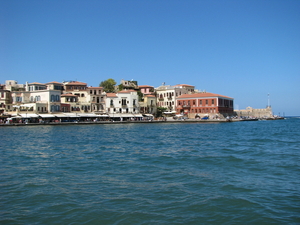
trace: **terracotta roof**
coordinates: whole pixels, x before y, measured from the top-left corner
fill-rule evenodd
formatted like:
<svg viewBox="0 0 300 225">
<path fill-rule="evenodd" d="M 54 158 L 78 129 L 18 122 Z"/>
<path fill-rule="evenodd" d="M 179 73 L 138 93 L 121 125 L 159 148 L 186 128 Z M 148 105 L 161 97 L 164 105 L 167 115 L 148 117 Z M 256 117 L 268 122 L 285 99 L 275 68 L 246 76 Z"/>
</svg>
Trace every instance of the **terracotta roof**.
<svg viewBox="0 0 300 225">
<path fill-rule="evenodd" d="M 138 91 L 132 90 L 123 90 L 118 92 L 119 93 L 125 93 L 136 92 Z"/>
<path fill-rule="evenodd" d="M 62 83 L 54 81 L 46 83 L 47 84 L 61 84 L 62 86 Z"/>
<path fill-rule="evenodd" d="M 232 98 L 227 96 L 211 93 L 207 93 L 208 92 L 204 93 L 200 93 L 188 94 L 179 95 L 181 96 L 177 97 L 177 99 L 182 98 L 194 98 L 209 97 L 220 97 L 234 99 Z"/>
<path fill-rule="evenodd" d="M 140 85 L 137 87 L 141 88 L 145 88 L 149 87 L 150 88 L 155 88 L 153 86 L 145 85 Z"/>
<path fill-rule="evenodd" d="M 195 87 L 192 85 L 182 84 L 178 84 L 173 86 L 182 86 L 191 87 Z"/>
<path fill-rule="evenodd" d="M 87 85 L 87 83 L 80 82 L 76 81 L 71 81 L 73 82 L 70 82 L 64 85 Z"/>
<path fill-rule="evenodd" d="M 46 85 L 41 83 L 35 82 L 31 83 L 28 84 L 30 85 L 36 85 L 34 84 L 41 85 Z"/>
<path fill-rule="evenodd" d="M 87 89 L 103 89 L 103 87 L 87 87 Z"/>
<path fill-rule="evenodd" d="M 116 93 L 107 93 L 106 96 L 109 97 L 117 97 Z"/>
<path fill-rule="evenodd" d="M 61 97 L 75 97 L 77 96 L 69 93 L 65 93 L 67 94 L 62 94 Z"/>
</svg>

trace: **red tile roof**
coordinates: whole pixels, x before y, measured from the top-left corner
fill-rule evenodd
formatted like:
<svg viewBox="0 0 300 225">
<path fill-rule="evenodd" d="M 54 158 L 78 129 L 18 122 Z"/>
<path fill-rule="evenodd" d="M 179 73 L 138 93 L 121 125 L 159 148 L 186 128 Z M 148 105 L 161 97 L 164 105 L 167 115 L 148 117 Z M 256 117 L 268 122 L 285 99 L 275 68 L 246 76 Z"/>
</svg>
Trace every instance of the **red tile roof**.
<svg viewBox="0 0 300 225">
<path fill-rule="evenodd" d="M 61 84 L 62 86 L 62 83 L 54 81 L 46 83 L 47 84 Z"/>
<path fill-rule="evenodd" d="M 119 93 L 125 93 L 136 92 L 138 91 L 132 90 L 123 90 L 118 92 Z"/>
<path fill-rule="evenodd" d="M 206 93 L 201 93 L 187 94 L 179 95 L 181 96 L 177 97 L 177 99 L 182 98 L 194 98 L 209 97 L 220 97 L 233 99 L 233 98 L 226 96 L 212 93 L 204 92 Z"/>
<path fill-rule="evenodd" d="M 145 85 L 140 85 L 137 87 L 142 88 L 148 88 L 146 87 L 151 88 L 155 88 L 153 86 Z"/>
<path fill-rule="evenodd" d="M 106 96 L 109 97 L 117 97 L 116 93 L 106 93 Z"/>
<path fill-rule="evenodd" d="M 103 89 L 103 87 L 87 87 L 87 89 Z"/>
<path fill-rule="evenodd" d="M 191 87 L 195 87 L 192 85 L 182 84 L 178 84 L 173 86 L 182 86 Z"/>
<path fill-rule="evenodd" d="M 71 81 L 73 82 L 70 82 L 64 85 L 87 85 L 87 83 L 80 82 L 76 81 Z"/>
<path fill-rule="evenodd" d="M 29 85 L 37 84 L 38 85 L 44 85 L 44 84 L 36 82 L 32 82 L 34 83 L 29 83 Z"/>
</svg>

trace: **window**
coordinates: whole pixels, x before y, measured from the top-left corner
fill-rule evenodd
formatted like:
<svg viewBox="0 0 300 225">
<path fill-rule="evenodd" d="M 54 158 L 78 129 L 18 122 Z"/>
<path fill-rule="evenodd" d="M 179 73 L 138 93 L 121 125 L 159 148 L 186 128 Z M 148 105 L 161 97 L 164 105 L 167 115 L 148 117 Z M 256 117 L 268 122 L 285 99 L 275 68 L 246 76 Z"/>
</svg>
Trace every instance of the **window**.
<svg viewBox="0 0 300 225">
<path fill-rule="evenodd" d="M 60 100 L 60 96 L 58 95 L 56 95 L 56 101 L 59 102 Z"/>
<path fill-rule="evenodd" d="M 202 100 L 200 100 L 200 105 L 202 105 Z"/>
<path fill-rule="evenodd" d="M 22 97 L 16 97 L 16 102 L 22 102 Z"/>
<path fill-rule="evenodd" d="M 212 103 L 214 106 L 214 99 L 212 99 Z"/>
<path fill-rule="evenodd" d="M 206 106 L 208 104 L 208 100 L 206 100 Z"/>
</svg>

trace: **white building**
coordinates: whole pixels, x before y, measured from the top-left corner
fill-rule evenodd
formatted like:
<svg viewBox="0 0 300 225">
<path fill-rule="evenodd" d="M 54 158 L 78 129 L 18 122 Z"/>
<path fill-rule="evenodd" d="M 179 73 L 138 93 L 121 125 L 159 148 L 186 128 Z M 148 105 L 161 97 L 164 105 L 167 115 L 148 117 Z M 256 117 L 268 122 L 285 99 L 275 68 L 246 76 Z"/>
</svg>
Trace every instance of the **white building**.
<svg viewBox="0 0 300 225">
<path fill-rule="evenodd" d="M 60 110 L 60 100 L 61 90 L 53 90 L 51 85 L 43 84 L 34 82 L 36 83 L 29 83 L 31 84 L 26 83 L 25 90 L 17 91 L 11 91 L 12 105 L 13 111 L 18 111 L 19 113 L 24 112 L 38 113 L 59 112 Z"/>
<path fill-rule="evenodd" d="M 131 90 L 123 90 L 116 93 L 107 93 L 106 98 L 106 111 L 110 116 L 110 117 L 131 118 L 142 117 L 142 116 L 139 112 L 139 107 L 138 96 L 137 91 Z"/>
<path fill-rule="evenodd" d="M 194 93 L 195 89 L 194 91 L 195 86 L 184 84 L 180 84 L 172 86 L 163 84 L 163 85 L 157 88 L 156 87 L 157 102 L 157 106 L 167 108 L 167 111 L 171 112 L 175 112 L 176 110 L 176 101 L 177 97 L 183 94 L 189 94 Z"/>
</svg>

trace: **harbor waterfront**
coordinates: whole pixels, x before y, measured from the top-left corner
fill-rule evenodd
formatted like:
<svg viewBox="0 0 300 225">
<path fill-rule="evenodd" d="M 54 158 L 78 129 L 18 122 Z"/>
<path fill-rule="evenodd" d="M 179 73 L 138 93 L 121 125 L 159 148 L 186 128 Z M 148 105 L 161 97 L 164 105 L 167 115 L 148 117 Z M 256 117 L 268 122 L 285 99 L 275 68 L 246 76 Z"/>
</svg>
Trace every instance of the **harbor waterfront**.
<svg viewBox="0 0 300 225">
<path fill-rule="evenodd" d="M 1 126 L 0 166 L 0 224 L 300 224 L 300 218 L 300 146 L 300 118 L 287 118 L 282 120 L 273 120 L 251 121 L 243 123 L 203 122 L 150 122 L 146 125 L 138 122 L 113 122 L 84 126 L 75 123 L 71 126 L 51 126 L 42 124 L 38 126 L 13 126 Z"/>
</svg>

